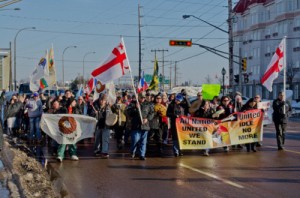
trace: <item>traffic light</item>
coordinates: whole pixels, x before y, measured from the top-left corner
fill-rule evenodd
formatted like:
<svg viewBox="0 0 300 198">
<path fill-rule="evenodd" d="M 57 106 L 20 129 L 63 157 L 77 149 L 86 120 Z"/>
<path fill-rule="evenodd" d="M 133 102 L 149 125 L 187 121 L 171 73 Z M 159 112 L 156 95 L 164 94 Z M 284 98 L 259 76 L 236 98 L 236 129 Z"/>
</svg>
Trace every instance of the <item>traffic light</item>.
<svg viewBox="0 0 300 198">
<path fill-rule="evenodd" d="M 247 70 L 247 60 L 248 59 L 244 58 L 242 60 L 242 71 L 246 72 Z"/>
<path fill-rule="evenodd" d="M 192 40 L 170 40 L 169 43 L 170 46 L 176 46 L 191 47 L 192 45 Z"/>
<path fill-rule="evenodd" d="M 244 83 L 248 83 L 249 81 L 249 76 L 250 75 L 246 74 L 244 76 Z"/>
<path fill-rule="evenodd" d="M 237 83 L 239 83 L 239 74 L 235 75 L 234 76 L 234 81 Z"/>
</svg>

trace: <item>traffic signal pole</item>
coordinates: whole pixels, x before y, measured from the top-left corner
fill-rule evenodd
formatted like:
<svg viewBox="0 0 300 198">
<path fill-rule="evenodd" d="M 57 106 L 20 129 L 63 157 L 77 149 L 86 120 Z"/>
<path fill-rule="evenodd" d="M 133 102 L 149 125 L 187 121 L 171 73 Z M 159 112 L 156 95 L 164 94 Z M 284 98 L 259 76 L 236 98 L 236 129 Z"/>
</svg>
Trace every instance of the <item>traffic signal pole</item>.
<svg viewBox="0 0 300 198">
<path fill-rule="evenodd" d="M 243 95 L 242 84 L 242 53 L 241 55 L 242 52 L 240 47 L 239 50 L 239 60 L 240 64 L 238 64 L 239 66 L 239 70 L 238 68 L 239 74 L 238 73 L 239 76 L 239 83 L 238 84 L 239 90 Z"/>
</svg>

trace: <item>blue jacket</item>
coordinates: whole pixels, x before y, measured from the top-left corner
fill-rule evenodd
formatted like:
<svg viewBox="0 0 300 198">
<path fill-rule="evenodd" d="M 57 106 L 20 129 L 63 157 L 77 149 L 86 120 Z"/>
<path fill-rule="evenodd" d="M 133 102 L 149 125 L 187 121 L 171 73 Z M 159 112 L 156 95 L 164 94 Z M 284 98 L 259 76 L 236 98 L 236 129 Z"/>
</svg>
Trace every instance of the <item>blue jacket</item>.
<svg viewBox="0 0 300 198">
<path fill-rule="evenodd" d="M 40 117 L 42 115 L 43 111 L 42 104 L 41 100 L 37 100 L 37 101 L 33 99 L 30 99 L 26 104 L 26 106 L 24 107 L 28 108 L 28 116 L 31 117 Z"/>
</svg>

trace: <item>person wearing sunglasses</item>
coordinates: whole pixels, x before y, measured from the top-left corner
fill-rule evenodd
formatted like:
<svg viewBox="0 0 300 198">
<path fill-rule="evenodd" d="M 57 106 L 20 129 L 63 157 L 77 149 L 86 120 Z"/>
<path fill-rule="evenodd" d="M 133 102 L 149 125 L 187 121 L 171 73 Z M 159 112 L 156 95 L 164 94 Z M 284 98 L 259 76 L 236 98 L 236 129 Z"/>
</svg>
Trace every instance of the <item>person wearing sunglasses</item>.
<svg viewBox="0 0 300 198">
<path fill-rule="evenodd" d="M 223 96 L 221 99 L 221 104 L 217 107 L 217 111 L 219 111 L 223 110 L 223 112 L 219 114 L 218 120 L 219 119 L 221 120 L 229 116 L 230 115 L 234 112 L 234 109 L 233 105 L 229 102 L 231 101 L 229 97 L 230 96 Z M 229 151 L 229 147 L 228 146 L 224 146 L 226 147 L 223 147 L 225 152 L 228 152 Z"/>
</svg>

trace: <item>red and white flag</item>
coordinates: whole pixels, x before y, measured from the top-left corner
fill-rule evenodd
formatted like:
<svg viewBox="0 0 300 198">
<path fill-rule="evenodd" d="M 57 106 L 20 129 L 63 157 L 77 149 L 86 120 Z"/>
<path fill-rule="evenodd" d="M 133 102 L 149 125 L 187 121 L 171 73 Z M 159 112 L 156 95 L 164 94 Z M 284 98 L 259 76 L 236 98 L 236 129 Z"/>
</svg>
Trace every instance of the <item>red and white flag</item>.
<svg viewBox="0 0 300 198">
<path fill-rule="evenodd" d="M 86 86 L 84 90 L 84 93 L 90 94 L 95 87 L 97 83 L 97 80 L 95 78 L 91 77 Z"/>
<path fill-rule="evenodd" d="M 272 88 L 273 82 L 278 76 L 279 72 L 282 71 L 282 70 L 284 66 L 284 56 L 286 55 L 284 49 L 284 39 L 283 39 L 277 48 L 275 53 L 272 58 L 271 61 L 268 66 L 266 71 L 263 76 L 261 80 L 262 85 L 263 85 L 271 92 L 272 92 Z"/>
<path fill-rule="evenodd" d="M 121 77 L 127 73 L 130 69 L 130 68 L 127 56 L 124 43 L 122 38 L 121 41 L 118 45 L 118 46 L 114 48 L 109 56 L 103 64 L 93 71 L 92 71 L 91 75 L 98 80 L 103 84 L 105 84 Z"/>
<path fill-rule="evenodd" d="M 137 92 L 139 93 L 148 89 L 148 85 L 144 78 L 144 71 L 138 85 Z"/>
</svg>

